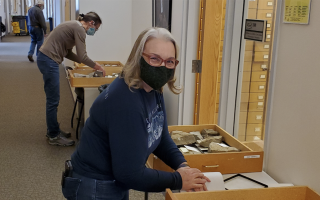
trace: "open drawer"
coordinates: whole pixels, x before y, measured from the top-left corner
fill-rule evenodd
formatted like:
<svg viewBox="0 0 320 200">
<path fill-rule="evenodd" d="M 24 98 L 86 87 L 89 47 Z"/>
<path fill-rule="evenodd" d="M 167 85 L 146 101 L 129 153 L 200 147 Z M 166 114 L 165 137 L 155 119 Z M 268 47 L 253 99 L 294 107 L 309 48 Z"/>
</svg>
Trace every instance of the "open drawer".
<svg viewBox="0 0 320 200">
<path fill-rule="evenodd" d="M 117 61 L 94 61 L 105 67 L 123 67 L 123 64 L 121 62 Z M 78 69 L 87 69 L 89 68 L 90 70 L 90 67 L 86 66 L 85 64 L 81 63 L 80 64 L 76 62 L 74 62 L 74 64 L 77 70 Z"/>
<path fill-rule="evenodd" d="M 237 148 L 241 150 L 240 152 L 212 153 L 202 154 L 184 154 L 185 158 L 190 166 L 193 168 L 197 168 L 203 172 L 219 172 L 223 174 L 241 173 L 254 172 L 261 172 L 263 165 L 263 151 L 255 151 L 251 149 L 232 136 L 224 130 L 217 125 L 212 124 L 210 125 L 198 125 L 176 126 L 168 126 L 169 132 L 178 130 L 179 131 L 189 132 L 194 131 L 200 131 L 204 129 L 212 129 L 219 132 L 220 135 L 224 137 L 224 141 L 229 145 Z M 151 154 L 148 159 L 146 165 L 150 168 L 158 170 L 167 171 L 174 171 L 158 158 L 155 155 Z"/>
<path fill-rule="evenodd" d="M 70 81 L 71 86 L 74 87 L 98 87 L 104 84 L 110 84 L 116 77 L 109 78 L 107 77 L 93 77 L 89 78 L 85 77 L 76 77 L 75 78 L 74 73 L 77 73 L 87 75 L 95 71 L 95 70 L 91 68 L 89 69 L 82 69 L 68 70 L 68 74 Z M 106 74 L 105 73 L 106 76 L 111 75 L 114 73 L 119 73 L 122 71 L 122 67 L 104 67 Z"/>
<path fill-rule="evenodd" d="M 280 200 L 320 200 L 320 196 L 314 191 L 308 187 L 304 186 L 292 186 L 290 187 L 269 188 L 249 189 L 232 190 L 216 191 L 194 192 L 178 193 L 174 193 L 169 189 L 166 190 L 166 195 L 165 200 L 258 200 L 269 200 L 273 199 Z"/>
</svg>

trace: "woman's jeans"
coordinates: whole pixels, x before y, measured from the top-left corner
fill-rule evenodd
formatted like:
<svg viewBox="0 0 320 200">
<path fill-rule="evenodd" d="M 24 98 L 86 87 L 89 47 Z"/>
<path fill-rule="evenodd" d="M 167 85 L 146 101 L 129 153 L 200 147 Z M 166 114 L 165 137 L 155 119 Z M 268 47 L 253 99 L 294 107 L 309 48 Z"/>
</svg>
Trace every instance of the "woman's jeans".
<svg viewBox="0 0 320 200">
<path fill-rule="evenodd" d="M 64 181 L 64 186 L 62 187 L 62 191 L 65 198 L 69 200 L 129 200 L 129 191 L 117 186 L 114 180 L 98 180 L 85 177 L 73 172 L 72 177 L 66 177 Z"/>
<path fill-rule="evenodd" d="M 56 137 L 60 133 L 59 124 L 57 120 L 57 109 L 59 104 L 60 96 L 60 91 L 59 68 L 59 64 L 41 52 L 39 52 L 39 54 L 37 58 L 37 64 L 40 71 L 43 75 L 44 85 L 44 89 L 46 96 L 46 113 L 47 131 L 47 135 L 52 138 Z"/>
<path fill-rule="evenodd" d="M 41 46 L 42 45 L 44 40 L 44 36 L 42 28 L 33 26 L 29 26 L 29 32 L 31 37 L 31 41 L 30 50 L 29 48 L 28 56 L 32 56 L 34 53 L 36 45 L 37 47 L 37 51 L 36 55 L 38 56 L 39 50 Z"/>
</svg>

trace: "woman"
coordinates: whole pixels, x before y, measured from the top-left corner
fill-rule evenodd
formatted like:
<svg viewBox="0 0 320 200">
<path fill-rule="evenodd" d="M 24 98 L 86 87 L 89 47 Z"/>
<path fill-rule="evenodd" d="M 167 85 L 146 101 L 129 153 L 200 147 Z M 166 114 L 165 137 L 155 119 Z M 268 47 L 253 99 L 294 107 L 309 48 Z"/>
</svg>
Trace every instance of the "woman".
<svg viewBox="0 0 320 200">
<path fill-rule="evenodd" d="M 142 191 L 155 192 L 163 191 L 167 188 L 190 190 L 206 190 L 205 182 L 210 181 L 197 169 L 193 169 L 188 166 L 185 159 L 171 138 L 168 131 L 164 101 L 162 91 L 162 87 L 167 83 L 171 91 L 176 94 L 180 92 L 178 88 L 174 86 L 175 80 L 174 76 L 175 68 L 179 62 L 175 59 L 178 55 L 176 43 L 169 31 L 163 28 L 150 28 L 140 34 L 125 65 L 121 76 L 113 81 L 111 85 L 100 94 L 91 107 L 90 114 L 82 131 L 82 135 L 79 145 L 73 154 L 71 162 L 73 169 L 72 173 L 66 173 L 62 189 L 65 197 L 69 199 L 110 199 L 114 200 L 123 199 L 128 199 L 128 190 L 133 189 Z M 153 153 L 176 171 L 172 173 L 146 168 L 145 164 L 148 156 Z"/>
<path fill-rule="evenodd" d="M 74 141 L 66 138 L 66 137 L 70 137 L 70 133 L 66 133 L 59 128 L 59 124 L 57 120 L 57 109 L 60 99 L 59 66 L 65 57 L 71 60 L 79 63 L 83 63 L 96 70 L 100 70 L 105 74 L 104 70 L 100 64 L 94 62 L 87 56 L 85 40 L 87 35 L 93 35 L 99 28 L 102 22 L 99 16 L 94 12 L 90 12 L 85 15 L 81 14 L 78 20 L 65 22 L 56 27 L 50 34 L 40 48 L 40 52 L 37 58 L 37 64 L 40 71 L 43 75 L 44 84 L 44 88 L 46 95 L 46 112 L 47 132 L 47 136 L 51 145 L 68 146 L 74 145 Z M 72 50 L 75 45 L 77 54 L 73 54 Z"/>
</svg>

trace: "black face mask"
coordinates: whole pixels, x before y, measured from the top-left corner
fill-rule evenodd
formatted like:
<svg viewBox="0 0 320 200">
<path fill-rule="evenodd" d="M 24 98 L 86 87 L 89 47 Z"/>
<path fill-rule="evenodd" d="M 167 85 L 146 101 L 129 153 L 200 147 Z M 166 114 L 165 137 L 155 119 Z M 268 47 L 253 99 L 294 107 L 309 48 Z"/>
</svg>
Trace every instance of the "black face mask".
<svg viewBox="0 0 320 200">
<path fill-rule="evenodd" d="M 140 76 L 143 81 L 155 90 L 159 90 L 162 87 L 171 79 L 174 74 L 174 69 L 169 69 L 164 66 L 156 67 L 152 66 L 147 63 L 143 57 L 141 57 L 140 62 L 140 68 L 141 72 Z"/>
</svg>

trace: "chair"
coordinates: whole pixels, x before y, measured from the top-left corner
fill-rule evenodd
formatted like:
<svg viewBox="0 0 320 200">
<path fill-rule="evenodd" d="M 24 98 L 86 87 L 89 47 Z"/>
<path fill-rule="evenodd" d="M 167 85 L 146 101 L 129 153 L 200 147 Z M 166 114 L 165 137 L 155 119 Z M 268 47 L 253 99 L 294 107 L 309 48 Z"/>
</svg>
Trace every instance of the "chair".
<svg viewBox="0 0 320 200">
<path fill-rule="evenodd" d="M 82 88 L 75 88 L 75 92 L 77 95 L 77 96 L 74 107 L 72 116 L 71 121 L 71 126 L 73 129 L 73 121 L 78 101 L 81 104 L 80 111 L 78 118 L 77 126 L 76 131 L 76 139 L 78 139 L 78 131 L 81 121 L 82 114 L 84 106 L 84 89 Z"/>
</svg>

